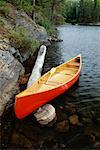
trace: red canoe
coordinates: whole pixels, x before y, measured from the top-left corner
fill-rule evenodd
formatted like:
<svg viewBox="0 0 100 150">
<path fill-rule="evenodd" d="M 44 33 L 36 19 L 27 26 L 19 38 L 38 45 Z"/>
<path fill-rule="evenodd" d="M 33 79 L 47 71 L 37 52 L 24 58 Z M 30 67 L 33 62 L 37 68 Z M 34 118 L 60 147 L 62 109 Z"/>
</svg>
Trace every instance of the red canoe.
<svg viewBox="0 0 100 150">
<path fill-rule="evenodd" d="M 30 87 L 24 91 L 15 96 L 17 97 L 16 98 L 14 107 L 15 113 L 17 118 L 21 119 L 25 117 L 34 111 L 41 106 L 53 99 L 59 95 L 63 93 L 67 90 L 78 80 L 80 73 L 82 62 L 81 55 L 78 55 L 78 56 L 54 68 L 53 68 L 48 72 L 41 77 Z"/>
</svg>

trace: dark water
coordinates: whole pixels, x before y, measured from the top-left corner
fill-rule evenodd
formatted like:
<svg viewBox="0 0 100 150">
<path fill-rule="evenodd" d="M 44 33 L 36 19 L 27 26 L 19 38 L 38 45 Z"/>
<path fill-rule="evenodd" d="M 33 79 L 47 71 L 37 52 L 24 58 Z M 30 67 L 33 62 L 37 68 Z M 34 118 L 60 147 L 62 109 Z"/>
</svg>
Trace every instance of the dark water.
<svg viewBox="0 0 100 150">
<path fill-rule="evenodd" d="M 81 73 L 79 80 L 76 85 L 67 92 L 58 97 L 50 103 L 56 108 L 57 116 L 57 120 L 53 127 L 41 127 L 35 120 L 32 114 L 23 120 L 18 120 L 14 114 L 13 107 L 6 112 L 2 118 L 2 131 L 0 131 L 2 135 L 2 141 L 1 143 L 2 149 L 16 149 L 20 150 L 25 149 L 41 149 L 45 150 L 52 149 L 80 150 L 84 150 L 97 149 L 98 144 L 99 146 L 98 150 L 100 149 L 100 131 L 96 130 L 100 128 L 100 27 L 78 26 L 66 25 L 58 27 L 59 36 L 64 42 L 53 43 L 47 51 L 44 67 L 43 74 L 49 70 L 53 67 L 58 65 L 72 58 L 78 54 L 82 54 L 83 63 Z M 77 108 L 77 114 L 79 118 L 83 125 L 81 126 L 74 125 L 69 125 L 69 131 L 64 133 L 60 133 L 59 130 L 56 130 L 55 125 L 60 121 L 68 119 L 68 115 L 64 110 L 60 110 L 59 106 L 63 106 L 69 102 L 76 104 Z M 88 133 L 86 132 L 89 127 Z"/>
<path fill-rule="evenodd" d="M 83 62 L 81 74 L 79 81 L 79 85 L 73 90 L 74 98 L 70 100 L 73 101 L 79 106 L 80 111 L 82 111 L 87 108 L 92 106 L 98 108 L 100 107 L 100 27 L 86 26 L 79 26 L 66 25 L 58 27 L 59 35 L 60 38 L 63 39 L 63 42 L 56 43 L 52 45 L 50 49 L 48 49 L 45 64 L 45 71 L 49 70 L 50 68 L 66 61 L 72 58 L 81 53 L 82 55 Z"/>
</svg>

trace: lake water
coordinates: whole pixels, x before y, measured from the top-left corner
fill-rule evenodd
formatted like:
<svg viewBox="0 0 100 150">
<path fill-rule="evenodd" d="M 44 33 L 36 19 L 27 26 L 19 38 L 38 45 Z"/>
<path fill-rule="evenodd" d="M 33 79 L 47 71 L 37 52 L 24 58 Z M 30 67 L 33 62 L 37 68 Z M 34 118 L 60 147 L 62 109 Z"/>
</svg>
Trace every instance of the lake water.
<svg viewBox="0 0 100 150">
<path fill-rule="evenodd" d="M 73 99 L 71 97 L 71 101 L 74 101 L 78 106 L 80 111 L 82 111 L 91 107 L 98 108 L 100 107 L 100 27 L 92 26 L 82 26 L 65 25 L 58 27 L 59 37 L 60 38 L 64 41 L 63 42 L 59 42 L 54 44 L 48 49 L 46 57 L 44 69 L 46 73 L 49 69 L 70 59 L 74 57 L 79 54 L 82 54 L 82 59 L 83 61 L 82 66 L 81 75 L 79 79 L 79 83 L 74 90 L 70 91 L 74 94 Z"/>
</svg>

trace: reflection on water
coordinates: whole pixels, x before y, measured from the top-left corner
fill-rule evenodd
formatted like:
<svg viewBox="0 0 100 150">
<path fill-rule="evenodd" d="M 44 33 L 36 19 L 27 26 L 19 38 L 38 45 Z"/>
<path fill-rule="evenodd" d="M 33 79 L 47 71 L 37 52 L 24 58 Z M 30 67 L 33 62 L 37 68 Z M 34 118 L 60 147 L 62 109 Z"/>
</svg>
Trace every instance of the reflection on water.
<svg viewBox="0 0 100 150">
<path fill-rule="evenodd" d="M 90 107 L 90 105 L 94 107 L 99 107 L 100 105 L 100 27 L 82 26 L 75 26 L 69 25 L 66 25 L 58 27 L 59 35 L 60 38 L 63 39 L 63 42 L 56 43 L 51 46 L 50 49 L 48 49 L 45 62 L 44 70 L 45 72 L 49 70 L 49 69 L 62 63 L 72 58 L 81 53 L 82 55 L 83 62 L 81 74 L 79 81 L 79 85 L 75 88 L 71 90 L 71 95 L 73 92 L 74 98 L 72 99 L 69 95 L 69 99 L 70 99 L 76 103 L 80 109 L 81 110 L 86 107 Z"/>
</svg>

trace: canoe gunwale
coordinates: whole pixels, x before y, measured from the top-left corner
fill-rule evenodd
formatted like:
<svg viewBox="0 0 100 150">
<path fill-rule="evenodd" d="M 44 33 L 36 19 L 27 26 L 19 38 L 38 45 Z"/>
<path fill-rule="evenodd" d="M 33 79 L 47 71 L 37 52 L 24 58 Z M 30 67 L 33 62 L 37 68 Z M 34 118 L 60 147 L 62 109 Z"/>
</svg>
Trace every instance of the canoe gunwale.
<svg viewBox="0 0 100 150">
<path fill-rule="evenodd" d="M 34 93 L 29 94 L 24 96 L 18 96 L 20 93 L 17 95 L 16 94 L 16 98 L 18 98 L 18 99 L 22 97 L 23 97 L 23 98 L 28 96 L 28 97 L 32 95 L 36 95 L 40 93 L 44 93 L 49 91 L 53 91 L 51 90 L 56 89 L 65 85 L 72 81 L 78 74 L 80 74 L 82 64 L 82 60 L 81 55 L 80 53 L 79 55 L 62 64 L 56 67 L 55 68 L 63 66 L 65 64 L 66 64 L 71 61 L 77 58 L 78 56 L 80 59 L 80 65 L 77 72 L 76 72 L 74 76 L 73 74 L 73 76 L 70 80 L 60 84 L 51 89 L 46 90 L 44 91 L 38 92 L 38 91 Z M 43 75 L 42 78 L 46 76 L 50 71 L 49 71 Z M 36 80 L 34 84 L 37 82 L 39 82 L 40 79 L 41 81 L 41 76 L 40 78 Z M 28 89 L 32 88 L 33 85 L 28 88 Z M 77 67 L 78 67 L 78 66 L 77 65 Z M 23 90 L 23 92 L 24 92 L 24 91 Z M 22 92 L 21 91 L 21 93 L 22 93 Z"/>
</svg>

